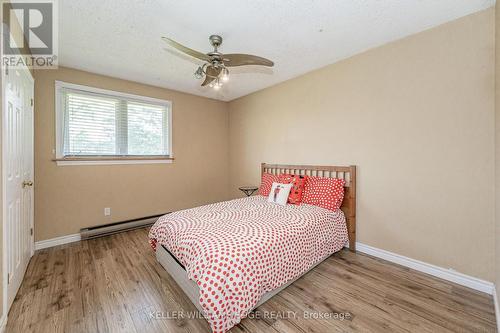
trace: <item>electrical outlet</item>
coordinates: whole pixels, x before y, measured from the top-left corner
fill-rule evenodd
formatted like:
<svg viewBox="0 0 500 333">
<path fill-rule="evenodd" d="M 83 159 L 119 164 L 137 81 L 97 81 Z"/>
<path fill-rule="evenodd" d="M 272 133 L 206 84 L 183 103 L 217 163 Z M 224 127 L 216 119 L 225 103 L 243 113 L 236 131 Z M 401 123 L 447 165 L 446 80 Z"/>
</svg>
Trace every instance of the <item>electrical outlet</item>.
<svg viewBox="0 0 500 333">
<path fill-rule="evenodd" d="M 111 214 L 111 208 L 107 207 L 105 208 L 104 209 L 104 216 L 110 216 Z"/>
</svg>

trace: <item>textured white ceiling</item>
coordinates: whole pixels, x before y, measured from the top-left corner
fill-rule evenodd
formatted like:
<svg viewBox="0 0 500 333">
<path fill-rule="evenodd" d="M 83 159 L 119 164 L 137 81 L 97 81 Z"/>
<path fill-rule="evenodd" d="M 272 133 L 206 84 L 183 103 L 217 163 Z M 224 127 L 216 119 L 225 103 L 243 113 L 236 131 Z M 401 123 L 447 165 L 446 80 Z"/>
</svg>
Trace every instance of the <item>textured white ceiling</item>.
<svg viewBox="0 0 500 333">
<path fill-rule="evenodd" d="M 59 59 L 62 66 L 72 67 L 92 72 L 228 101 L 335 62 L 366 50 L 486 8 L 495 4 L 494 0 L 275 0 L 214 0 L 208 1 L 178 0 L 61 0 L 60 5 L 60 22 Z M 212 34 L 219 34 L 225 39 L 220 50 L 224 53 L 249 53 L 269 58 L 275 62 L 275 67 L 269 68 L 250 66 L 232 69 L 229 83 L 217 92 L 210 88 L 203 88 L 193 75 L 199 62 L 169 49 L 161 40 L 160 36 L 167 36 L 185 45 L 205 53 L 212 50 L 207 37 Z"/>
</svg>

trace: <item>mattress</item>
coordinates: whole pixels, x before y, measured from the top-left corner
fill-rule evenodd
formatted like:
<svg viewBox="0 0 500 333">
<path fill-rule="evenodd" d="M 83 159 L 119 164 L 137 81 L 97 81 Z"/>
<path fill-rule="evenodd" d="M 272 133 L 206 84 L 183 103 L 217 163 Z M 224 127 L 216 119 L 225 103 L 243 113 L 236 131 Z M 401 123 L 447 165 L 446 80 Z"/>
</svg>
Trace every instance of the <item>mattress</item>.
<svg viewBox="0 0 500 333">
<path fill-rule="evenodd" d="M 198 285 L 200 293 L 199 301 L 204 313 L 214 332 L 225 332 L 247 315 L 265 293 L 273 290 L 307 272 L 310 268 L 329 255 L 343 248 L 348 240 L 345 218 L 341 210 L 331 211 L 307 204 L 282 206 L 266 202 L 268 198 L 259 195 L 222 202 L 176 212 L 160 217 L 150 230 L 150 243 L 154 250 L 158 244 L 165 247 L 184 267 L 188 277 Z"/>
</svg>

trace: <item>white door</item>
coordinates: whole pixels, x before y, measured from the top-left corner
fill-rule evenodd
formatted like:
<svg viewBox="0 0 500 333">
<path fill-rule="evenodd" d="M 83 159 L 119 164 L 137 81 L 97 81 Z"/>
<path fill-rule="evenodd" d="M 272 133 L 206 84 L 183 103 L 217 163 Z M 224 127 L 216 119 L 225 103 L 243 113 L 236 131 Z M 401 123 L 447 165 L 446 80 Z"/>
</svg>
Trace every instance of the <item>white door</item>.
<svg viewBox="0 0 500 333">
<path fill-rule="evenodd" d="M 3 152 L 4 210 L 5 244 L 7 277 L 7 309 L 11 305 L 21 284 L 28 264 L 33 252 L 33 138 L 33 103 L 34 81 L 27 69 L 4 69 L 2 73 L 4 77 L 4 109 L 2 122 L 3 142 L 2 148 Z"/>
</svg>

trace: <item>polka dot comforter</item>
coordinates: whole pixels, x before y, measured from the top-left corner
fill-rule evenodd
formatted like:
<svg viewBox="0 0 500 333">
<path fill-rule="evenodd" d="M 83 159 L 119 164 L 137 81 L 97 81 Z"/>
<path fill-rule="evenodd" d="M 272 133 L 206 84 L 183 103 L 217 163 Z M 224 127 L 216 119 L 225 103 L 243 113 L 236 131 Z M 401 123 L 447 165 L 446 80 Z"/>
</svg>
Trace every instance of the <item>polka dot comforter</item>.
<svg viewBox="0 0 500 333">
<path fill-rule="evenodd" d="M 327 256 L 343 248 L 348 240 L 345 218 L 341 210 L 333 211 L 306 204 L 281 206 L 267 202 L 267 198 L 260 195 L 222 202 L 176 212 L 160 217 L 151 229 L 149 234 L 151 246 L 156 249 L 157 244 L 162 244 L 184 265 L 189 279 L 195 281 L 199 287 L 199 301 L 214 332 L 226 332 L 248 314 L 258 302 L 264 293 L 275 289 L 306 272 L 315 264 Z"/>
</svg>

